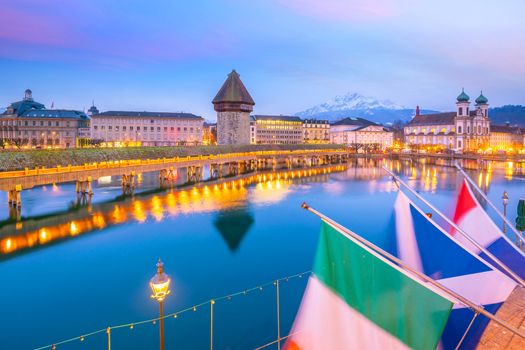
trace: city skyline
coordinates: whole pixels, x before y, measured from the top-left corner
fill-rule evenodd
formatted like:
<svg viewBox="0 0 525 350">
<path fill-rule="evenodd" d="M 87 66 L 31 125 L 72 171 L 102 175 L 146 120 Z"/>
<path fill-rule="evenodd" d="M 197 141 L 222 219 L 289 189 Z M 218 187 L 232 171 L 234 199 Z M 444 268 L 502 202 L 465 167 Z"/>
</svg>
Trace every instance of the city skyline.
<svg viewBox="0 0 525 350">
<path fill-rule="evenodd" d="M 36 100 L 56 108 L 88 109 L 93 98 L 99 110 L 186 111 L 213 121 L 215 115 L 211 100 L 231 69 L 236 69 L 256 102 L 254 112 L 258 114 L 293 114 L 348 92 L 357 92 L 411 107 L 417 104 L 427 109 L 454 110 L 451 103 L 462 87 L 473 97 L 483 89 L 492 106 L 525 103 L 520 93 L 525 87 L 525 69 L 520 63 L 525 57 L 525 49 L 517 44 L 525 39 L 525 30 L 519 14 L 525 10 L 525 2 L 516 0 L 501 4 L 444 1 L 437 4 L 428 4 L 413 0 L 374 2 L 373 6 L 363 1 L 348 2 L 333 0 L 320 4 L 312 0 L 272 1 L 254 1 L 247 4 L 236 1 L 213 2 L 204 0 L 182 5 L 163 3 L 161 8 L 135 2 L 124 9 L 116 2 L 77 2 L 71 4 L 56 0 L 42 4 L 34 0 L 8 1 L 3 4 L 4 17 L 0 23 L 0 71 L 6 82 L 0 89 L 1 108 L 20 98 L 26 88 L 32 89 Z"/>
</svg>

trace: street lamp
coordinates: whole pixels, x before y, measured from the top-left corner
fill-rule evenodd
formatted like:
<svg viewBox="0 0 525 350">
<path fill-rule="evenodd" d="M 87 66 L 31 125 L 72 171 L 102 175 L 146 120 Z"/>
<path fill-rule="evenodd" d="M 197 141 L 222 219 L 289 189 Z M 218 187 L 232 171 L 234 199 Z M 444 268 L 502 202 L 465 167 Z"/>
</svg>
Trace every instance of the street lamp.
<svg viewBox="0 0 525 350">
<path fill-rule="evenodd" d="M 170 292 L 169 288 L 170 284 L 170 279 L 168 275 L 164 273 L 162 260 L 161 262 L 160 257 L 156 265 L 157 269 L 157 273 L 151 278 L 150 283 L 150 287 L 152 291 L 151 297 L 155 299 L 159 302 L 159 322 L 160 344 L 160 350 L 164 350 L 164 330 L 163 307 L 163 302 L 167 296 Z"/>
<path fill-rule="evenodd" d="M 509 199 L 508 195 L 506 191 L 505 190 L 501 199 L 503 199 L 502 200 L 504 212 L 504 216 L 506 219 L 507 207 L 507 206 Z M 506 223 L 504 219 L 503 226 L 503 232 L 505 235 L 506 231 Z"/>
</svg>

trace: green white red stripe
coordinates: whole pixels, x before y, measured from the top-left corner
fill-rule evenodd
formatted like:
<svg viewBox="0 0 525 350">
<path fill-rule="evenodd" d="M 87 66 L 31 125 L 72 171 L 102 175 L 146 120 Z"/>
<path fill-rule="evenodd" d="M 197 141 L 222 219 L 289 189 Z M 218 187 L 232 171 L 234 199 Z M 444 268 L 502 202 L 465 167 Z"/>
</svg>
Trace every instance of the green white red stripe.
<svg viewBox="0 0 525 350">
<path fill-rule="evenodd" d="M 284 349 L 293 350 L 302 349 L 435 349 L 438 343 L 451 311 L 454 301 L 421 283 L 399 267 L 360 243 L 342 234 L 330 224 L 323 222 L 314 268 L 314 274 L 309 280 L 300 308 Z"/>
</svg>

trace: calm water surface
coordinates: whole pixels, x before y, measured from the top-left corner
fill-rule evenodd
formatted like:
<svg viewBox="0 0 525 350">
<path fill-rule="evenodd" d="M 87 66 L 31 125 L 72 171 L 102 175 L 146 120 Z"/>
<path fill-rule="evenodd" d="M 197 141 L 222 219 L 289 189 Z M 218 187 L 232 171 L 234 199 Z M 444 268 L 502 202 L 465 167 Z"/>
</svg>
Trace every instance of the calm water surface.
<svg viewBox="0 0 525 350">
<path fill-rule="evenodd" d="M 118 198 L 121 191 L 118 178 L 105 178 L 95 184 L 95 195 L 90 206 L 75 208 L 74 184 L 40 187 L 23 192 L 22 223 L 9 223 L 5 192 L 0 192 L 0 321 L 0 349 L 31 349 L 107 327 L 157 317 L 158 305 L 150 297 L 148 282 L 154 273 L 156 260 L 160 257 L 165 262 L 165 270 L 172 278 L 172 293 L 165 302 L 165 313 L 177 311 L 214 298 L 258 286 L 276 279 L 310 270 L 315 252 L 320 223 L 317 217 L 299 208 L 303 201 L 378 244 L 386 240 L 385 227 L 389 224 L 397 188 L 379 167 L 383 164 L 398 172 L 439 208 L 450 214 L 460 177 L 453 168 L 423 163 L 359 159 L 346 167 L 259 175 L 232 182 L 193 189 L 157 191 L 157 174 L 143 174 L 134 198 Z M 276 288 L 271 285 L 214 304 L 214 346 L 218 349 L 247 349 L 263 345 L 276 339 Z M 209 349 L 210 308 L 206 305 L 165 321 L 166 349 Z M 510 195 L 509 212 L 513 219 L 519 197 L 525 197 L 525 177 L 515 164 L 493 164 L 489 171 L 471 171 L 472 176 L 499 206 L 504 189 Z M 112 349 L 148 349 L 158 347 L 158 326 L 150 323 L 112 330 Z M 281 282 L 281 334 L 288 334 L 307 279 L 307 275 Z M 56 349 L 104 349 L 107 335 L 102 333 L 63 345 Z"/>
</svg>

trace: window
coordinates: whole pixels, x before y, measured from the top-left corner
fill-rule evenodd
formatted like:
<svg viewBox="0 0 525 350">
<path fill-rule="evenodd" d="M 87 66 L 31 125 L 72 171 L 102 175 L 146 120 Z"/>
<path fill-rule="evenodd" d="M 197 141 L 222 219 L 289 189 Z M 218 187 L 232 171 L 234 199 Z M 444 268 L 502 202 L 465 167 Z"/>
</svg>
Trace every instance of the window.
<svg viewBox="0 0 525 350">
<path fill-rule="evenodd" d="M 34 126 L 36 126 L 36 121 L 33 121 L 32 124 Z"/>
<path fill-rule="evenodd" d="M 98 128 L 98 126 L 96 124 L 94 127 L 94 130 L 97 130 Z"/>
<path fill-rule="evenodd" d="M 108 126 L 108 129 L 111 130 L 112 130 L 112 126 Z"/>
<path fill-rule="evenodd" d="M 122 129 L 124 131 L 126 131 L 126 126 L 123 126 Z"/>
<path fill-rule="evenodd" d="M 52 125 L 51 121 L 48 121 L 48 126 L 51 126 Z"/>
<path fill-rule="evenodd" d="M 119 126 L 115 126 L 115 131 L 119 131 Z"/>
<path fill-rule="evenodd" d="M 467 126 L 467 134 L 470 134 L 470 126 Z"/>
<path fill-rule="evenodd" d="M 166 127 L 164 127 L 164 131 L 167 132 L 168 130 L 168 128 Z"/>
<path fill-rule="evenodd" d="M 478 134 L 481 134 L 481 127 L 482 126 L 478 125 Z"/>
<path fill-rule="evenodd" d="M 130 131 L 133 131 L 133 126 L 131 126 L 129 128 Z M 125 128 L 125 127 L 124 127 Z M 124 129 L 125 130 L 125 129 Z M 138 130 L 138 129 L 137 129 Z"/>
<path fill-rule="evenodd" d="M 461 135 L 462 131 L 462 126 L 458 126 L 458 133 L 460 133 Z"/>
<path fill-rule="evenodd" d="M 463 108 L 461 107 L 459 107 L 459 113 L 457 114 L 462 115 L 463 115 Z"/>
<path fill-rule="evenodd" d="M 160 132 L 161 130 L 161 128 L 159 127 L 157 127 L 157 131 Z"/>
<path fill-rule="evenodd" d="M 458 148 L 461 148 L 462 147 L 462 143 L 461 140 L 458 140 Z"/>
<path fill-rule="evenodd" d="M 179 131 L 180 133 L 181 129 L 180 127 L 179 127 L 177 127 L 177 131 Z"/>
<path fill-rule="evenodd" d="M 153 132 L 154 131 L 154 127 L 150 127 L 150 131 Z"/>
<path fill-rule="evenodd" d="M 154 120 L 150 120 L 150 123 L 154 123 Z"/>
<path fill-rule="evenodd" d="M 170 131 L 174 131 L 174 127 L 172 127 L 171 126 Z"/>
<path fill-rule="evenodd" d="M 24 121 L 24 125 L 27 126 L 28 126 L 28 121 Z"/>
<path fill-rule="evenodd" d="M 59 126 L 59 122 L 57 120 L 56 125 L 57 126 Z M 69 122 L 68 121 L 68 123 L 69 123 Z"/>
</svg>

